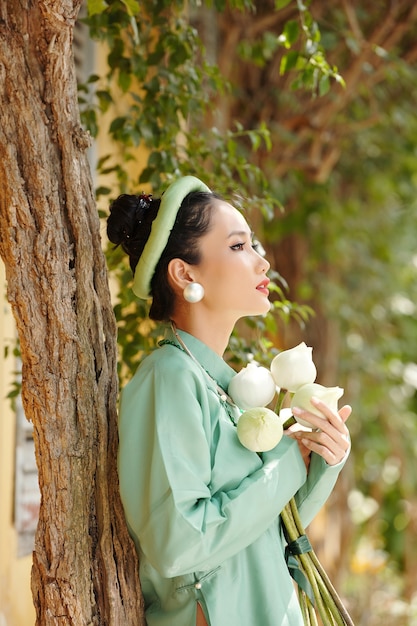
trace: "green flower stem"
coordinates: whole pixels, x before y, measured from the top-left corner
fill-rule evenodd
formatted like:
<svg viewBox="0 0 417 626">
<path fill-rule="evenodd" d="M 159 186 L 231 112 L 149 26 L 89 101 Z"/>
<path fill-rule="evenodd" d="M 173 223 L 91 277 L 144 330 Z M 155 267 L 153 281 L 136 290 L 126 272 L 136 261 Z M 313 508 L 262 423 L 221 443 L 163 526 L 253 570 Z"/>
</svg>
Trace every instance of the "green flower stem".
<svg viewBox="0 0 417 626">
<path fill-rule="evenodd" d="M 329 620 L 319 589 L 315 575 L 313 566 L 309 558 L 307 553 L 305 554 L 297 555 L 304 569 L 313 591 L 316 601 L 317 607 L 323 622 L 323 626 L 334 626 Z M 292 513 L 291 504 L 287 504 L 281 514 L 282 519 L 287 531 L 290 541 L 296 540 L 300 535 Z"/>
<path fill-rule="evenodd" d="M 347 626 L 355 626 L 341 599 L 326 573 L 317 557 L 313 551 L 311 554 L 311 558 L 321 578 L 324 582 L 331 595 L 332 598 L 340 614 L 344 621 Z"/>
<path fill-rule="evenodd" d="M 308 554 L 298 555 L 300 560 L 311 584 L 316 601 L 317 607 L 324 625 L 327 626 L 332 626 L 336 623 L 339 626 L 345 626 L 345 622 L 343 617 L 340 613 L 339 609 L 321 576 L 313 564 L 310 551 Z"/>
<path fill-rule="evenodd" d="M 322 620 L 323 626 L 333 626 L 333 624 L 329 617 L 328 610 L 327 612 L 325 602 L 321 594 L 317 580 L 315 574 L 314 569 L 309 558 L 308 554 L 302 554 L 297 556 L 298 557 L 303 567 L 312 588 L 313 592 L 316 602 L 316 606 Z"/>
<path fill-rule="evenodd" d="M 333 597 L 331 593 L 320 575 L 319 571 L 315 568 L 315 574 L 318 586 L 326 608 L 328 612 L 332 618 L 332 623 L 338 626 L 345 626 L 346 622 L 340 612 L 339 608 L 335 602 Z M 311 559 L 311 552 L 310 557 Z"/>
<path fill-rule="evenodd" d="M 283 429 L 285 430 L 289 428 L 289 427 L 297 422 L 295 418 L 292 416 L 286 420 L 283 424 Z"/>
<path fill-rule="evenodd" d="M 311 623 L 309 611 L 307 603 L 308 600 L 306 595 L 304 591 L 300 589 L 299 592 L 299 601 L 303 619 L 305 626 L 311 626 Z"/>
<path fill-rule="evenodd" d="M 297 529 L 297 531 L 300 535 L 305 534 L 305 532 L 299 513 L 295 498 L 292 498 L 288 504 L 287 506 L 289 507 L 294 523 Z"/>
<path fill-rule="evenodd" d="M 280 389 L 278 396 L 277 401 L 275 405 L 274 412 L 279 416 L 284 403 L 285 398 L 288 392 L 284 389 Z M 292 425 L 296 423 L 296 419 L 292 416 L 286 420 L 283 424 L 283 429 L 285 430 L 291 426 Z"/>
<path fill-rule="evenodd" d="M 287 393 L 287 390 L 283 389 L 280 389 L 277 400 L 274 410 L 278 416 L 283 405 L 284 400 Z"/>
<path fill-rule="evenodd" d="M 325 612 L 322 603 L 321 596 L 319 591 L 312 564 L 310 562 L 307 554 L 298 555 L 298 558 L 301 563 L 312 588 L 320 613 L 321 614 Z M 287 531 L 290 541 L 296 540 L 300 535 L 299 533 L 293 517 L 290 504 L 287 504 L 281 514 L 282 519 Z M 328 622 L 324 621 L 324 626 L 328 626 Z"/>
<path fill-rule="evenodd" d="M 287 504 L 281 513 L 281 517 L 287 531 L 290 541 L 293 541 L 297 539 L 299 535 L 297 527 L 294 521 L 290 504 Z"/>
<path fill-rule="evenodd" d="M 341 616 L 347 626 L 354 626 L 353 622 L 338 594 L 321 564 L 314 551 L 312 550 L 309 554 L 318 574 L 324 582 L 326 587 L 329 592 L 331 599 Z M 301 535 L 305 533 L 299 514 L 297 506 L 294 498 L 292 498 L 288 505 L 293 520 L 298 533 Z M 345 625 L 337 620 L 338 625 L 340 622 L 341 626 Z"/>
<path fill-rule="evenodd" d="M 313 550 L 306 553 L 302 554 L 297 557 L 303 568 L 312 588 L 316 601 L 316 607 L 324 626 L 354 626 L 352 621 L 343 604 Z M 305 533 L 294 497 L 284 508 L 281 514 L 282 520 L 287 532 L 288 537 L 290 541 L 293 541 Z M 300 593 L 300 604 L 306 626 L 315 626 L 317 623 L 317 617 L 314 610 L 309 600 L 301 590 Z M 314 621 L 312 621 L 312 610 L 314 614 Z"/>
<path fill-rule="evenodd" d="M 307 608 L 308 606 L 309 619 L 312 626 L 318 626 L 318 621 L 316 613 L 314 607 L 311 603 L 307 597 Z"/>
</svg>

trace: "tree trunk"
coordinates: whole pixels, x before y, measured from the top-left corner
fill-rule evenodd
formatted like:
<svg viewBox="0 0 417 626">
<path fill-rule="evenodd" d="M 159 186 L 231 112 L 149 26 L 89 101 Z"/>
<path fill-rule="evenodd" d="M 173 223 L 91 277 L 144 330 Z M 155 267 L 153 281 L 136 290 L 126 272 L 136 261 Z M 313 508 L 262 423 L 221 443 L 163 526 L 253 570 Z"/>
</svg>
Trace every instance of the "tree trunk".
<svg viewBox="0 0 417 626">
<path fill-rule="evenodd" d="M 90 172 L 85 152 L 90 140 L 80 127 L 72 46 L 73 28 L 82 0 L 0 0 L 0 252 L 6 267 L 8 293 L 19 332 L 23 367 L 22 396 L 26 416 L 33 424 L 41 497 L 40 515 L 33 560 L 32 587 L 38 625 L 97 624 L 120 626 L 144 624 L 137 559 L 126 527 L 119 497 L 116 462 L 117 440 L 117 416 L 116 333 Z"/>
</svg>

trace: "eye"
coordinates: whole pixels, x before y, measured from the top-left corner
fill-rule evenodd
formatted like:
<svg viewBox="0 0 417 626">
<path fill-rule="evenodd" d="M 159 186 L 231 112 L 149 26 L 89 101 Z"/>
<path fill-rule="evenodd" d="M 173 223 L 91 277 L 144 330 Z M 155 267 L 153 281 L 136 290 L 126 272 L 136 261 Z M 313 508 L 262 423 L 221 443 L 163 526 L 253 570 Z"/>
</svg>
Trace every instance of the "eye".
<svg viewBox="0 0 417 626">
<path fill-rule="evenodd" d="M 256 239 L 255 238 L 252 242 L 252 247 L 260 256 L 264 257 L 267 255 L 266 254 L 265 250 L 260 242 Z"/>
<path fill-rule="evenodd" d="M 239 243 L 232 245 L 230 248 L 233 250 L 243 250 L 245 244 L 243 243 Z"/>
</svg>

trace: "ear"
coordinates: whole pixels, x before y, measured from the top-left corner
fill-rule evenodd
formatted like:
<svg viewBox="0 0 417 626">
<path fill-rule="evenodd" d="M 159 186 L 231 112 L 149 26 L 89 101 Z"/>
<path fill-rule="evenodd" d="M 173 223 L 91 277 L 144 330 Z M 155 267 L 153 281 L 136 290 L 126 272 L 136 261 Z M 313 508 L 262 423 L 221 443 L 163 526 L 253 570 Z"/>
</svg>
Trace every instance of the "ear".
<svg viewBox="0 0 417 626">
<path fill-rule="evenodd" d="M 168 267 L 168 278 L 175 292 L 176 290 L 181 291 L 182 292 L 186 285 L 194 280 L 193 275 L 194 273 L 192 267 L 187 263 L 181 259 L 175 258 L 169 262 Z"/>
</svg>

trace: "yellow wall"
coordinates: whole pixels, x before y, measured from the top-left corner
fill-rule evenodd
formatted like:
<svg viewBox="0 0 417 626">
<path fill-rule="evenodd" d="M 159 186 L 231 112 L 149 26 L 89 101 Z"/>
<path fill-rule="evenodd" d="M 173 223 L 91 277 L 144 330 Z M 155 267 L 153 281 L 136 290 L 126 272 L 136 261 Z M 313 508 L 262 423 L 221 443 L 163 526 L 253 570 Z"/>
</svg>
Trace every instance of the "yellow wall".
<svg viewBox="0 0 417 626">
<path fill-rule="evenodd" d="M 10 401 L 6 397 L 9 392 L 16 366 L 14 357 L 9 355 L 7 359 L 3 358 L 5 346 L 10 344 L 15 335 L 14 323 L 11 311 L 5 299 L 5 279 L 3 263 L 0 261 L 0 390 L 0 626 L 26 626 L 35 623 L 35 614 L 33 606 L 30 585 L 31 556 L 17 558 L 17 534 L 13 523 L 14 501 L 15 436 L 16 424 L 16 416 L 10 405 Z"/>
</svg>

